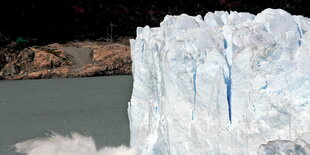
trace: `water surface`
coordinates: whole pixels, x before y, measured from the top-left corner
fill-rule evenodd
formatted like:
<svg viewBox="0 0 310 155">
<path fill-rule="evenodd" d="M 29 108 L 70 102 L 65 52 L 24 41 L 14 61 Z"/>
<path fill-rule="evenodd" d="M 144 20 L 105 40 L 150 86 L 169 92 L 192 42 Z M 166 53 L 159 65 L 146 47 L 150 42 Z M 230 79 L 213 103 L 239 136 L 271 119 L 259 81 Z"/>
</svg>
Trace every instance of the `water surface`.
<svg viewBox="0 0 310 155">
<path fill-rule="evenodd" d="M 109 146 L 117 146 L 122 144 L 129 145 L 129 125 L 127 111 L 127 104 L 130 99 L 132 88 L 132 76 L 109 76 L 107 77 L 64 79 L 33 80 L 13 81 L 0 81 L 0 155 L 14 155 L 12 146 L 16 143 L 36 137 L 44 136 L 45 133 L 52 131 L 66 135 L 72 132 L 78 132 L 84 135 L 88 135 L 93 137 L 98 147 Z"/>
</svg>

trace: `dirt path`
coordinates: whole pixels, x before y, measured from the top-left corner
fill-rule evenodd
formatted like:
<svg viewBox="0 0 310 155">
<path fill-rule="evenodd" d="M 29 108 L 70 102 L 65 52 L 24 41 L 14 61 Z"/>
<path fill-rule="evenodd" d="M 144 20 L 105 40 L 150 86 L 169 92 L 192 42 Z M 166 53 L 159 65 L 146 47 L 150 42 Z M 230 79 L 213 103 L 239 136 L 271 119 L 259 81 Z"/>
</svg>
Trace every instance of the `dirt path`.
<svg viewBox="0 0 310 155">
<path fill-rule="evenodd" d="M 71 55 L 73 58 L 73 62 L 75 62 L 78 66 L 82 66 L 86 64 L 89 64 L 93 62 L 91 56 L 91 49 L 87 48 L 68 47 L 64 47 L 61 49 L 63 49 L 65 53 Z"/>
</svg>

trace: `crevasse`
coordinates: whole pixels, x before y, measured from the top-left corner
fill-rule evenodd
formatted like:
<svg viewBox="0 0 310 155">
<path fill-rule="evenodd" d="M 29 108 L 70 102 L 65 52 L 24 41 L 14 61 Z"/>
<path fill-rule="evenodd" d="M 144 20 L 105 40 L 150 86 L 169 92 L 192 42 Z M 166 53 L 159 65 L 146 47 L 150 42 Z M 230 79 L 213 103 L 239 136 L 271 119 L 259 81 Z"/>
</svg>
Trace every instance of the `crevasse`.
<svg viewBox="0 0 310 155">
<path fill-rule="evenodd" d="M 274 153 L 290 151 L 296 154 L 309 150 L 309 136 L 302 136 L 310 134 L 310 18 L 292 15 L 282 9 L 267 9 L 256 15 L 245 13 L 217 11 L 207 13 L 204 17 L 198 16 L 193 17 L 184 14 L 177 16 L 166 16 L 160 26 L 155 28 L 146 27 L 137 29 L 137 37 L 131 41 L 131 51 L 133 62 L 133 70 L 134 84 L 132 96 L 128 109 L 131 135 L 131 146 L 137 148 L 139 154 L 148 155 L 165 154 L 178 155 L 189 154 L 197 155 L 201 154 L 216 155 L 262 155 L 270 153 L 270 148 L 274 148 Z M 285 150 L 282 146 L 288 146 Z"/>
</svg>

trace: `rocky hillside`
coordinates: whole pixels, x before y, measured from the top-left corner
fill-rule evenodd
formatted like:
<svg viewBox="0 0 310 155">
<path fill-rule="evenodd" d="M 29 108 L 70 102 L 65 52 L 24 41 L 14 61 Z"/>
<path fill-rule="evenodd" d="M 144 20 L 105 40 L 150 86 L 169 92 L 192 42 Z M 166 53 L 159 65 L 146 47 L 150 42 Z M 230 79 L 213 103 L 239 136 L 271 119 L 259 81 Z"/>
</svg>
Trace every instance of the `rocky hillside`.
<svg viewBox="0 0 310 155">
<path fill-rule="evenodd" d="M 17 49 L 14 44 L 4 47 L 0 50 L 0 79 L 17 80 L 28 79 L 64 78 L 75 77 L 84 77 L 108 75 L 116 75 L 131 74 L 131 65 L 130 48 L 128 43 L 118 42 L 120 43 L 106 42 L 70 42 L 72 43 L 60 44 L 56 43 L 43 46 L 35 46 Z"/>
</svg>

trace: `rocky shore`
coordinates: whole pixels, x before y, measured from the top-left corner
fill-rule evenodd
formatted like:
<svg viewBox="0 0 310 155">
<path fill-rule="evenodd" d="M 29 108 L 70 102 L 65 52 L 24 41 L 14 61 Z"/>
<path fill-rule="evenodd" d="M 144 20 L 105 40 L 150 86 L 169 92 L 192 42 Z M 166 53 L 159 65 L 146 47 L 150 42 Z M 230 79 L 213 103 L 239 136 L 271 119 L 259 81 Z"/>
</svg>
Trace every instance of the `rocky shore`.
<svg viewBox="0 0 310 155">
<path fill-rule="evenodd" d="M 63 78 L 84 77 L 111 75 L 122 75 L 131 74 L 131 64 L 130 49 L 128 41 L 122 42 L 73 42 L 62 44 L 55 43 L 44 46 L 34 46 L 18 49 L 14 48 L 16 45 L 10 45 L 0 49 L 0 79 L 12 80 L 33 79 Z"/>
</svg>

